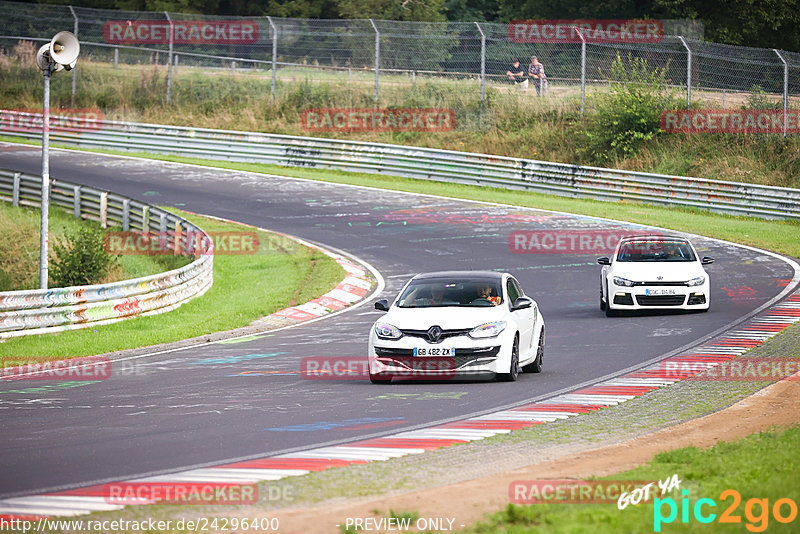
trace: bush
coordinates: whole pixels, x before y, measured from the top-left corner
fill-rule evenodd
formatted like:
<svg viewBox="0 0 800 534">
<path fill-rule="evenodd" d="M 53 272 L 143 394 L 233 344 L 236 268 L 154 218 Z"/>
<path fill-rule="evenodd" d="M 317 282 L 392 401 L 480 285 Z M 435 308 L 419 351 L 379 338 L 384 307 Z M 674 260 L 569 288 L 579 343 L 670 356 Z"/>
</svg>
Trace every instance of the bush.
<svg viewBox="0 0 800 534">
<path fill-rule="evenodd" d="M 746 105 L 741 107 L 744 109 L 782 109 L 782 102 L 775 103 L 771 102 L 765 90 L 760 85 L 753 85 L 751 88 L 751 94 L 748 96 Z"/>
<path fill-rule="evenodd" d="M 589 107 L 596 110 L 583 122 L 583 133 L 589 158 L 597 164 L 604 164 L 616 158 L 635 156 L 642 144 L 660 133 L 660 115 L 662 110 L 677 107 L 678 101 L 666 90 L 665 73 L 667 68 L 650 70 L 645 59 L 628 57 L 626 62 L 618 55 L 612 66 L 609 76 L 610 86 L 608 91 L 599 91 L 588 96 Z"/>
<path fill-rule="evenodd" d="M 117 263 L 117 258 L 106 251 L 104 245 L 104 232 L 99 228 L 87 225 L 72 233 L 67 233 L 64 241 L 54 243 L 53 250 L 55 257 L 51 261 L 50 278 L 55 287 L 63 287 L 101 283 L 111 267 Z"/>
</svg>

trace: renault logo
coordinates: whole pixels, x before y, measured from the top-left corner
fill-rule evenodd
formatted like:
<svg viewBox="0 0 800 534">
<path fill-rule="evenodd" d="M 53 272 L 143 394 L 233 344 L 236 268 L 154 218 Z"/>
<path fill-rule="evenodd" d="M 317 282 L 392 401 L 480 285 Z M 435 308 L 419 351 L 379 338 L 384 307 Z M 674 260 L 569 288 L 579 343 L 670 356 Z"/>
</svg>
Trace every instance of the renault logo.
<svg viewBox="0 0 800 534">
<path fill-rule="evenodd" d="M 427 331 L 427 335 L 430 342 L 435 343 L 439 343 L 442 333 L 442 329 L 438 326 L 433 326 Z"/>
</svg>

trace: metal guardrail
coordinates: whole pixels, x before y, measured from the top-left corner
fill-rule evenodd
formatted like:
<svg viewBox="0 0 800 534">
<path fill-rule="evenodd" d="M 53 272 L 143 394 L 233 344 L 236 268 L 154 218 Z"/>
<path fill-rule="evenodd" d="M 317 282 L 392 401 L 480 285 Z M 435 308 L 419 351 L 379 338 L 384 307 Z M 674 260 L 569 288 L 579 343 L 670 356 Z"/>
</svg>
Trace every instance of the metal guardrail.
<svg viewBox="0 0 800 534">
<path fill-rule="evenodd" d="M 109 323 L 136 316 L 155 314 L 171 310 L 208 290 L 213 282 L 213 244 L 210 237 L 201 229 L 183 218 L 153 206 L 114 193 L 60 180 L 52 180 L 51 203 L 71 211 L 76 218 L 96 220 L 103 226 L 118 225 L 125 231 L 137 230 L 164 239 L 163 248 L 178 253 L 193 253 L 195 258 L 192 262 L 178 269 L 145 277 L 105 284 L 47 289 L 0 292 L 0 338 L 54 332 Z M 0 169 L 0 199 L 16 205 L 39 207 L 41 198 L 41 176 Z M 199 236 L 208 247 L 202 250 L 194 246 Z M 195 249 L 203 254 L 194 254 Z"/>
<path fill-rule="evenodd" d="M 87 128 L 66 128 L 51 130 L 51 141 L 81 147 L 167 154 L 242 162 L 275 164 L 284 166 L 351 171 L 530 191 L 561 196 L 608 201 L 635 201 L 668 206 L 686 206 L 727 214 L 768 218 L 800 219 L 800 190 L 788 188 L 600 168 L 456 151 L 332 139 L 110 121 Z M 36 139 L 39 133 L 22 128 L 16 133 L 10 125 L 32 124 L 36 116 L 29 113 L 0 110 L 0 132 Z"/>
</svg>

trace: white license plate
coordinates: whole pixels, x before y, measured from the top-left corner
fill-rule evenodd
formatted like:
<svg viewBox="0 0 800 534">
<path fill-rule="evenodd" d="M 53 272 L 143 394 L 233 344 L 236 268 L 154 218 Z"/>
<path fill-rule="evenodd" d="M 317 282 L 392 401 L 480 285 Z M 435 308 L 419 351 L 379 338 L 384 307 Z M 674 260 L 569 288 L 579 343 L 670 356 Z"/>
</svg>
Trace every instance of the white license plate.
<svg viewBox="0 0 800 534">
<path fill-rule="evenodd" d="M 413 348 L 413 357 L 455 357 L 455 348 L 425 347 L 421 347 L 419 348 Z"/>
<path fill-rule="evenodd" d="M 675 289 L 645 289 L 645 295 L 649 296 L 670 295 L 675 295 L 677 294 Z"/>
</svg>

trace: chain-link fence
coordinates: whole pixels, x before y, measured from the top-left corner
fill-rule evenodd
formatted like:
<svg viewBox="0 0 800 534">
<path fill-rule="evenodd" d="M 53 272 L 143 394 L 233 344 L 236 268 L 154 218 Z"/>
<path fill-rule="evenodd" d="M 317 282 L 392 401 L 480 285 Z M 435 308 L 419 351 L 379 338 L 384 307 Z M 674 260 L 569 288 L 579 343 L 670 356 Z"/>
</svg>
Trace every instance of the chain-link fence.
<svg viewBox="0 0 800 534">
<path fill-rule="evenodd" d="M 663 69 L 668 84 L 686 94 L 687 102 L 700 99 L 725 108 L 743 104 L 755 92 L 763 95 L 773 105 L 793 106 L 800 95 L 800 53 L 702 42 L 702 27 L 690 21 L 662 21 L 663 35 L 655 42 L 599 42 L 577 30 L 578 39 L 523 42 L 512 37 L 508 24 L 455 22 L 434 23 L 369 20 L 322 20 L 269 17 L 223 17 L 180 13 L 120 11 L 0 1 L 0 47 L 11 48 L 21 39 L 45 42 L 60 30 L 72 30 L 81 42 L 81 61 L 99 62 L 119 70 L 125 66 L 158 65 L 167 69 L 166 100 L 170 100 L 176 72 L 196 69 L 238 72 L 258 72 L 271 78 L 273 99 L 278 84 L 308 80 L 314 82 L 327 80 L 374 86 L 374 105 L 382 104 L 381 95 L 388 87 L 414 84 L 419 79 L 430 79 L 476 96 L 483 104 L 487 87 L 507 92 L 513 84 L 506 74 L 512 58 L 518 57 L 526 70 L 533 54 L 543 63 L 548 81 L 535 94 L 584 100 L 587 91 L 608 84 L 612 63 L 618 57 L 644 59 L 652 69 Z M 73 95 L 80 75 L 77 69 L 73 73 Z"/>
</svg>

